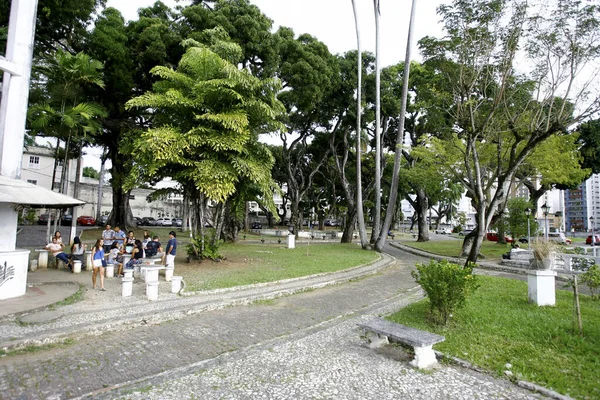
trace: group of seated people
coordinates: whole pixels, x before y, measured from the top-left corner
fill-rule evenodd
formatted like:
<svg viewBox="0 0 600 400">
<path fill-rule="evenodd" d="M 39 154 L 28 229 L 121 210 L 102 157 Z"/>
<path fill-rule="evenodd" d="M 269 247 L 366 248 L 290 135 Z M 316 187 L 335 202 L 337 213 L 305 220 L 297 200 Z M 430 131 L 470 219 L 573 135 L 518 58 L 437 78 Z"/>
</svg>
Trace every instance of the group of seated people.
<svg viewBox="0 0 600 400">
<path fill-rule="evenodd" d="M 117 266 L 117 276 L 123 276 L 123 268 L 133 268 L 134 265 L 141 263 L 141 259 L 155 257 L 159 255 L 162 256 L 162 246 L 159 241 L 159 237 L 155 236 L 151 239 L 148 233 L 144 231 L 144 241 L 135 238 L 133 231 L 129 231 L 126 237 L 117 226 L 113 231 L 108 224 L 102 234 L 104 242 L 104 251 L 107 256 L 107 264 L 113 264 Z M 123 264 L 123 254 L 130 254 L 131 258 L 124 266 Z"/>
<path fill-rule="evenodd" d="M 123 267 L 128 268 L 133 268 L 133 265 L 141 263 L 141 258 L 164 257 L 163 249 L 158 236 L 155 236 L 151 239 L 148 233 L 144 231 L 144 240 L 135 239 L 133 231 L 129 231 L 127 236 L 116 226 L 114 231 L 108 224 L 102 234 L 102 238 L 104 242 L 103 248 L 106 259 L 106 264 L 112 264 L 117 266 L 117 276 L 123 276 Z M 77 260 L 82 262 L 82 269 L 85 269 L 85 246 L 77 235 L 74 239 L 70 254 L 65 253 L 60 231 L 57 231 L 52 238 L 52 242 L 45 246 L 45 249 L 50 251 L 55 258 L 64 262 L 66 268 L 72 269 L 73 262 Z M 124 267 L 123 265 L 123 254 L 130 254 L 131 258 Z"/>
<path fill-rule="evenodd" d="M 84 255 L 85 253 L 85 245 L 83 244 L 78 236 L 74 237 L 74 238 L 70 254 L 66 254 L 64 251 L 64 245 L 62 239 L 61 231 L 56 231 L 52 238 L 52 242 L 45 246 L 45 249 L 50 251 L 55 259 L 64 262 L 66 268 L 72 269 L 74 261 L 82 261 L 82 269 L 85 269 Z"/>
</svg>

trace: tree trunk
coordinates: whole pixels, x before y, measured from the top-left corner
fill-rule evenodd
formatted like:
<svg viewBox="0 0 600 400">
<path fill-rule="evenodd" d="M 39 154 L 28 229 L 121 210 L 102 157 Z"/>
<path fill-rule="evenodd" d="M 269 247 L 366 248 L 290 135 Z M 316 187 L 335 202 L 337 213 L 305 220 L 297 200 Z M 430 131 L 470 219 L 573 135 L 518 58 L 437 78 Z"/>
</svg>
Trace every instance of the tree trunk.
<svg viewBox="0 0 600 400">
<path fill-rule="evenodd" d="M 398 184 L 400 169 L 400 162 L 402 154 L 400 150 L 404 137 L 404 130 L 408 91 L 408 87 L 410 71 L 411 53 L 412 40 L 416 7 L 416 0 L 412 0 L 411 10 L 407 40 L 402 91 L 401 106 L 396 143 L 397 148 L 395 152 L 394 164 L 390 194 L 388 201 L 386 216 L 374 248 L 378 251 L 382 251 L 387 239 L 387 234 L 391 226 L 392 218 L 396 208 L 396 201 L 398 197 Z"/>
<path fill-rule="evenodd" d="M 363 208 L 362 187 L 361 159 L 362 155 L 361 148 L 361 136 L 362 129 L 361 125 L 362 105 L 362 58 L 359 26 L 355 0 L 351 0 L 354 14 L 356 35 L 357 39 L 357 110 L 356 133 L 356 141 L 355 145 L 356 151 L 356 207 L 358 227 L 361 245 L 363 249 L 368 248 L 369 242 L 366 232 Z"/>
</svg>

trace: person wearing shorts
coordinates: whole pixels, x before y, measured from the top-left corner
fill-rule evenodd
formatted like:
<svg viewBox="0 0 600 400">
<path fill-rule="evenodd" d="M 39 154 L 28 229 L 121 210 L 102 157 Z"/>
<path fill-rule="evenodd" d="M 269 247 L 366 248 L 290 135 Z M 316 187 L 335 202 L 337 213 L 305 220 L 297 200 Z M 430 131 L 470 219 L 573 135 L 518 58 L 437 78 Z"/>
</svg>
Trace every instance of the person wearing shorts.
<svg viewBox="0 0 600 400">
<path fill-rule="evenodd" d="M 98 272 L 100 275 L 100 291 L 107 291 L 104 287 L 104 251 L 103 246 L 104 244 L 102 239 L 98 239 L 95 244 L 92 250 L 92 259 L 93 267 L 92 284 L 93 284 L 92 288 L 95 289 L 96 283 L 96 279 Z"/>
<path fill-rule="evenodd" d="M 107 224 L 104 231 L 102 233 L 102 237 L 104 245 L 103 245 L 105 254 L 109 252 L 112 245 L 115 232 L 111 229 L 111 225 Z"/>
<path fill-rule="evenodd" d="M 174 267 L 174 262 L 176 253 L 177 243 L 176 238 L 176 234 L 174 231 L 170 231 L 169 234 L 169 240 L 166 247 L 166 266 L 170 266 Z"/>
</svg>

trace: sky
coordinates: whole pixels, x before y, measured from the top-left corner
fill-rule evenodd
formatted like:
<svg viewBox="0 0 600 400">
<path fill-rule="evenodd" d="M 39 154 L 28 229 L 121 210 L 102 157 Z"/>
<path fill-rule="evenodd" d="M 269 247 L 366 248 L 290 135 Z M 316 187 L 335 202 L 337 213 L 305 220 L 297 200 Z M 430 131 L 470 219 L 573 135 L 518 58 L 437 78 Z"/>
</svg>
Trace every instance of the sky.
<svg viewBox="0 0 600 400">
<path fill-rule="evenodd" d="M 332 53 L 343 53 L 357 48 L 357 43 L 352 5 L 351 0 L 250 0 L 251 3 L 259 7 L 266 16 L 273 20 L 273 29 L 283 26 L 292 28 L 296 36 L 307 32 L 326 44 Z M 392 65 L 404 60 L 406 51 L 406 41 L 411 4 L 411 0 L 380 0 L 380 58 L 382 67 Z M 420 59 L 415 42 L 426 35 L 441 36 L 441 25 L 435 11 L 441 0 L 418 0 L 416 9 L 412 53 L 411 59 Z M 375 52 L 375 27 L 373 1 L 367 0 L 356 0 L 358 15 L 361 45 L 363 50 Z M 155 0 L 107 0 L 107 7 L 113 7 L 119 10 L 127 21 L 137 19 L 137 12 L 139 8 L 151 6 Z M 88 149 L 88 155 L 84 159 L 84 165 L 100 170 L 100 149 Z M 163 0 L 164 3 L 172 7 L 191 4 L 190 0 Z"/>
</svg>

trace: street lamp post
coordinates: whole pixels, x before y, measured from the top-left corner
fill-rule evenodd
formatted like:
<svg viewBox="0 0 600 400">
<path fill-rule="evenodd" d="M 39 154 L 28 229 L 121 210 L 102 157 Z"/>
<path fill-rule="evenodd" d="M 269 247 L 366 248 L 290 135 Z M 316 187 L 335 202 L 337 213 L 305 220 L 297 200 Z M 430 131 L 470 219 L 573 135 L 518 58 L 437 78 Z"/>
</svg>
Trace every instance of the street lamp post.
<svg viewBox="0 0 600 400">
<path fill-rule="evenodd" d="M 545 222 L 544 231 L 544 236 L 547 241 L 548 239 L 548 227 L 547 216 L 549 212 L 550 208 L 551 207 L 546 204 L 548 203 L 544 203 L 541 207 L 544 217 L 544 224 Z"/>
<path fill-rule="evenodd" d="M 527 217 L 528 236 L 528 247 L 531 248 L 531 244 L 530 229 L 530 216 L 532 211 L 530 208 L 526 208 L 525 210 L 525 214 Z"/>
</svg>

